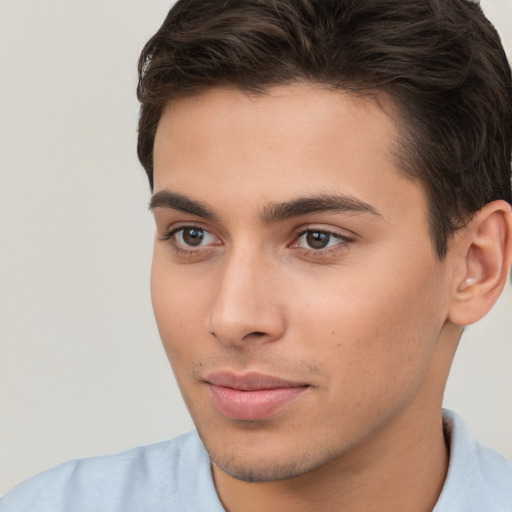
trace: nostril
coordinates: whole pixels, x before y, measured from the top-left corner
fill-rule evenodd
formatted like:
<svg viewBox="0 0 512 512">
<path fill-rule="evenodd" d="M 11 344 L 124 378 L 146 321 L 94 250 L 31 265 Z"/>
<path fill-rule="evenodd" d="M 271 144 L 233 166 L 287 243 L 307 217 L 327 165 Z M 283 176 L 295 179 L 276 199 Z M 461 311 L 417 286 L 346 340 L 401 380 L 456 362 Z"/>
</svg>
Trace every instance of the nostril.
<svg viewBox="0 0 512 512">
<path fill-rule="evenodd" d="M 261 331 L 253 331 L 249 332 L 240 338 L 241 343 L 242 342 L 246 342 L 252 340 L 252 341 L 263 340 L 267 338 L 268 334 L 268 333 Z"/>
<path fill-rule="evenodd" d="M 252 331 L 247 334 L 242 336 L 235 339 L 231 339 L 220 336 L 214 331 L 210 331 L 210 335 L 217 339 L 218 341 L 225 342 L 235 342 L 233 341 L 243 342 L 244 340 L 257 339 L 265 338 L 269 334 L 262 331 Z"/>
</svg>

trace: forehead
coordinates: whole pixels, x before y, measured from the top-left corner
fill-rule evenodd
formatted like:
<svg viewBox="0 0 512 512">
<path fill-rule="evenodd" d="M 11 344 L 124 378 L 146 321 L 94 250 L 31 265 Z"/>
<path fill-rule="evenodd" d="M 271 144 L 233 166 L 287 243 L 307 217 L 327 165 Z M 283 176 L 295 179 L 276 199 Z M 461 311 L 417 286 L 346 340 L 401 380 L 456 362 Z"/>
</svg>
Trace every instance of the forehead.
<svg viewBox="0 0 512 512">
<path fill-rule="evenodd" d="M 413 194 L 425 208 L 422 191 L 401 172 L 396 165 L 395 150 L 398 132 L 393 120 L 376 100 L 305 84 L 274 87 L 262 95 L 249 95 L 239 90 L 226 88 L 212 89 L 200 95 L 173 100 L 166 108 L 161 118 L 155 139 L 154 156 L 155 192 L 167 189 L 209 202 L 219 199 L 223 205 L 238 203 L 241 208 L 266 201 L 286 201 L 298 196 L 339 193 L 356 197 L 370 204 L 379 204 L 384 211 L 395 204 L 402 195 L 405 202 Z"/>
<path fill-rule="evenodd" d="M 269 149 L 273 141 L 294 145 L 297 151 L 297 143 L 305 139 L 329 142 L 324 136 L 335 128 L 338 136 L 348 138 L 350 129 L 352 142 L 366 143 L 368 138 L 372 139 L 375 149 L 383 148 L 388 149 L 388 142 L 394 139 L 397 134 L 395 124 L 389 114 L 393 113 L 390 100 L 383 94 L 379 96 L 357 96 L 344 91 L 333 91 L 323 86 L 300 83 L 292 85 L 272 87 L 263 94 L 249 94 L 235 88 L 214 88 L 200 94 L 176 99 L 169 102 L 160 119 L 155 142 L 158 149 L 164 150 L 169 136 L 174 137 L 179 136 L 182 143 L 187 139 L 193 144 L 195 137 L 202 137 L 201 147 L 194 146 L 194 151 L 199 149 L 212 150 L 218 145 L 211 147 L 207 143 L 222 141 L 223 146 L 230 141 L 242 150 L 255 142 Z M 191 148 L 184 146 L 185 153 Z"/>
</svg>

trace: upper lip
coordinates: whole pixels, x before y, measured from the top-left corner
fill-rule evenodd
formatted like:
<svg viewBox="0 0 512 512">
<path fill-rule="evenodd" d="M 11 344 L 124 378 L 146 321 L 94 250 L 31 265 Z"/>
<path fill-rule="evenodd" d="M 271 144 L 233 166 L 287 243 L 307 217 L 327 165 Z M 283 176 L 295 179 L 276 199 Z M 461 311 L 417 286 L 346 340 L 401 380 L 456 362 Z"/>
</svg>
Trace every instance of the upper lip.
<svg viewBox="0 0 512 512">
<path fill-rule="evenodd" d="M 253 372 L 238 375 L 234 373 L 221 371 L 209 374 L 204 380 L 208 383 L 217 386 L 230 388 L 242 391 L 255 391 L 269 389 L 300 387 L 308 386 L 308 384 L 303 382 L 292 381 L 269 375 Z"/>
</svg>

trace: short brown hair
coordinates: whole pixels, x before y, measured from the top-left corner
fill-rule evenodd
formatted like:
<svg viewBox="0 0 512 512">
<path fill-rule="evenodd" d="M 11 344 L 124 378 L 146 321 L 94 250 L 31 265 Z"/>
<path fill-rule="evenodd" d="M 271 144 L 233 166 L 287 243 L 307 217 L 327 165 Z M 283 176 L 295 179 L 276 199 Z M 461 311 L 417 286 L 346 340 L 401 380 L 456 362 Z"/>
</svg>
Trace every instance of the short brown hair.
<svg viewBox="0 0 512 512">
<path fill-rule="evenodd" d="M 333 89 L 373 95 L 385 94 L 391 97 L 400 121 L 399 166 L 407 174 L 420 180 L 428 195 L 431 233 L 439 257 L 444 258 L 451 235 L 488 202 L 501 198 L 511 203 L 512 99 L 511 71 L 497 33 L 478 5 L 466 0 L 179 0 L 170 11 L 162 26 L 144 47 L 139 63 L 138 99 L 141 103 L 138 140 L 138 155 L 153 188 L 153 147 L 156 130 L 165 105 L 174 98 L 198 93 L 215 86 L 233 86 L 249 93 L 262 94 L 271 86 L 301 81 L 323 84 Z"/>
</svg>

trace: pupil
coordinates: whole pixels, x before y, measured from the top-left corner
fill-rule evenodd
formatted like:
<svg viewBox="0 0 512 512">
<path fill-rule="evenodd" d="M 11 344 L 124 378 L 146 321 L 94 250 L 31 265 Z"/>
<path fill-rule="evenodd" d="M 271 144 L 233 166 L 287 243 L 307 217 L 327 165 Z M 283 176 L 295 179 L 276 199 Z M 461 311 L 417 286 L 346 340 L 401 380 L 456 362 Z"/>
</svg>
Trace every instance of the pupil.
<svg viewBox="0 0 512 512">
<path fill-rule="evenodd" d="M 183 239 L 186 244 L 192 246 L 196 246 L 200 245 L 204 237 L 204 232 L 202 229 L 194 228 L 188 228 L 183 231 Z"/>
<path fill-rule="evenodd" d="M 316 232 L 312 231 L 307 234 L 306 239 L 309 246 L 315 249 L 320 249 L 324 248 L 328 245 L 330 238 L 330 234 L 323 232 Z"/>
</svg>

